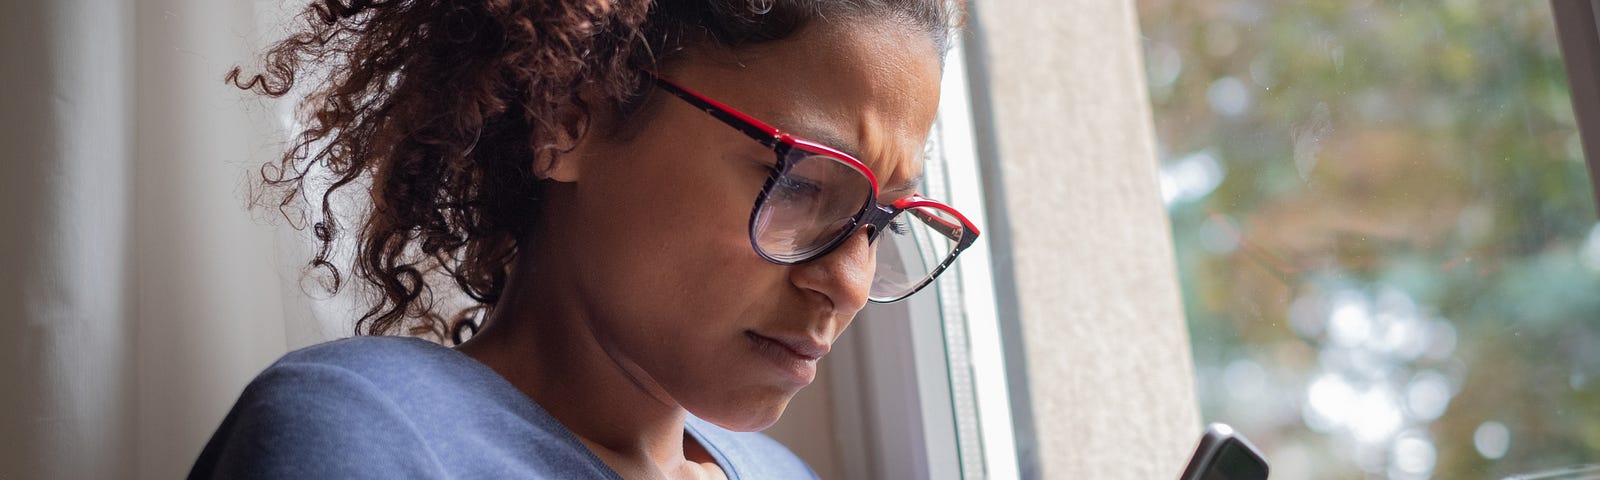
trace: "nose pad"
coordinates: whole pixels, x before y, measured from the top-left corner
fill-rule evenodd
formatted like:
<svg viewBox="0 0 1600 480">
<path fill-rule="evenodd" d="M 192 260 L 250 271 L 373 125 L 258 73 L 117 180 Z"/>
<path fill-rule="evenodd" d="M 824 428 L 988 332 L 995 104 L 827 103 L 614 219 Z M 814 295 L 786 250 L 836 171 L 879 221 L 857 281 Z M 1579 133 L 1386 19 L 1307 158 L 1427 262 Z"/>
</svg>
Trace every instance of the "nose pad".
<svg viewBox="0 0 1600 480">
<path fill-rule="evenodd" d="M 868 244 L 875 243 L 881 233 L 883 228 L 893 221 L 897 213 L 881 207 L 875 208 L 868 208 L 862 215 L 859 221 L 860 228 L 868 231 Z"/>
<path fill-rule="evenodd" d="M 802 289 L 817 293 L 830 302 L 833 312 L 851 315 L 863 308 L 868 298 L 876 265 L 875 253 L 870 237 L 871 227 L 867 226 L 853 234 L 827 255 L 791 267 L 790 276 L 792 284 Z"/>
<path fill-rule="evenodd" d="M 862 229 L 866 231 L 867 239 L 869 245 L 875 244 L 880 232 L 879 228 L 877 226 L 869 224 L 862 227 Z"/>
</svg>

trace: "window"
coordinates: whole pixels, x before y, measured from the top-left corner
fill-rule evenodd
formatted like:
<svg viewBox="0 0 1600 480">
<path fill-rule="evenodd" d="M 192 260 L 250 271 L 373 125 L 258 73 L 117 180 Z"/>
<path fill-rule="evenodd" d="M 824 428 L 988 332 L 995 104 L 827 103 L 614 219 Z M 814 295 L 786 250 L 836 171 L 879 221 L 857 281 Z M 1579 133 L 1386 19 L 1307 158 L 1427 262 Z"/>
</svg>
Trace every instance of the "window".
<svg viewBox="0 0 1600 480">
<path fill-rule="evenodd" d="M 1495 478 L 1595 461 L 1600 444 L 1600 285 L 1600 231 L 1548 2 L 1307 2 L 1140 0 L 1147 77 L 1162 157 L 1161 188 L 1170 213 L 1204 419 L 1230 423 L 1264 449 L 1280 478 Z"/>
</svg>

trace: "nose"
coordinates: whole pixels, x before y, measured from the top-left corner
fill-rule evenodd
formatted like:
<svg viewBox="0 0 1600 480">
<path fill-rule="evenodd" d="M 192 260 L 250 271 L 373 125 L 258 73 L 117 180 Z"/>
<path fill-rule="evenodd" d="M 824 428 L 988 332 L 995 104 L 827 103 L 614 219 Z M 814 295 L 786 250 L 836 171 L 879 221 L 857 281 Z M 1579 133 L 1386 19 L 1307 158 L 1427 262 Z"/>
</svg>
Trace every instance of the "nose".
<svg viewBox="0 0 1600 480">
<path fill-rule="evenodd" d="M 866 304 L 875 270 L 875 250 L 870 242 L 868 229 L 864 228 L 855 232 L 842 244 L 826 255 L 792 267 L 790 271 L 791 282 L 801 289 L 817 293 L 819 297 L 829 302 L 834 313 L 852 317 Z"/>
</svg>

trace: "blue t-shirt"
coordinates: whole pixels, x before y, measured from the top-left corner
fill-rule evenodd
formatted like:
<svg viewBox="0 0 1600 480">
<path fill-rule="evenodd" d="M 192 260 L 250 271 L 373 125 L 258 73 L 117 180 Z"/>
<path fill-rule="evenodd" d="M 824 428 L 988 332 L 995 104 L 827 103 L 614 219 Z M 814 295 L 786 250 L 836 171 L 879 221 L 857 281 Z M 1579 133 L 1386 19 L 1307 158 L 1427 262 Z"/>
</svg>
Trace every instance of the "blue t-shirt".
<svg viewBox="0 0 1600 480">
<path fill-rule="evenodd" d="M 313 346 L 288 354 L 258 376 L 245 390 L 190 470 L 189 478 L 267 479 L 294 478 L 621 479 L 552 416 L 491 369 L 457 351 L 419 339 L 395 337 L 356 337 Z M 763 434 L 732 432 L 690 416 L 685 430 L 706 448 L 730 479 L 816 479 L 816 475 L 792 452 Z"/>
</svg>

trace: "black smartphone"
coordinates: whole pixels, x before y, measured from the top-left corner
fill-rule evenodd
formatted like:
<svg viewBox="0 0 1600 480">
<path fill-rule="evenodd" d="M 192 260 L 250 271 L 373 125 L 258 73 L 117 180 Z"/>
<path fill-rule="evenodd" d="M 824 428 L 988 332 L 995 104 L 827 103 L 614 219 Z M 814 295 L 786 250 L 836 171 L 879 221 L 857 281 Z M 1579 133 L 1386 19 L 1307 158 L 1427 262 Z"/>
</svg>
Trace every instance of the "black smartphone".
<svg viewBox="0 0 1600 480">
<path fill-rule="evenodd" d="M 1242 436 L 1227 425 L 1219 423 L 1213 423 L 1206 428 L 1193 455 L 1180 480 L 1263 480 L 1268 478 L 1268 462 L 1258 449 Z"/>
</svg>

